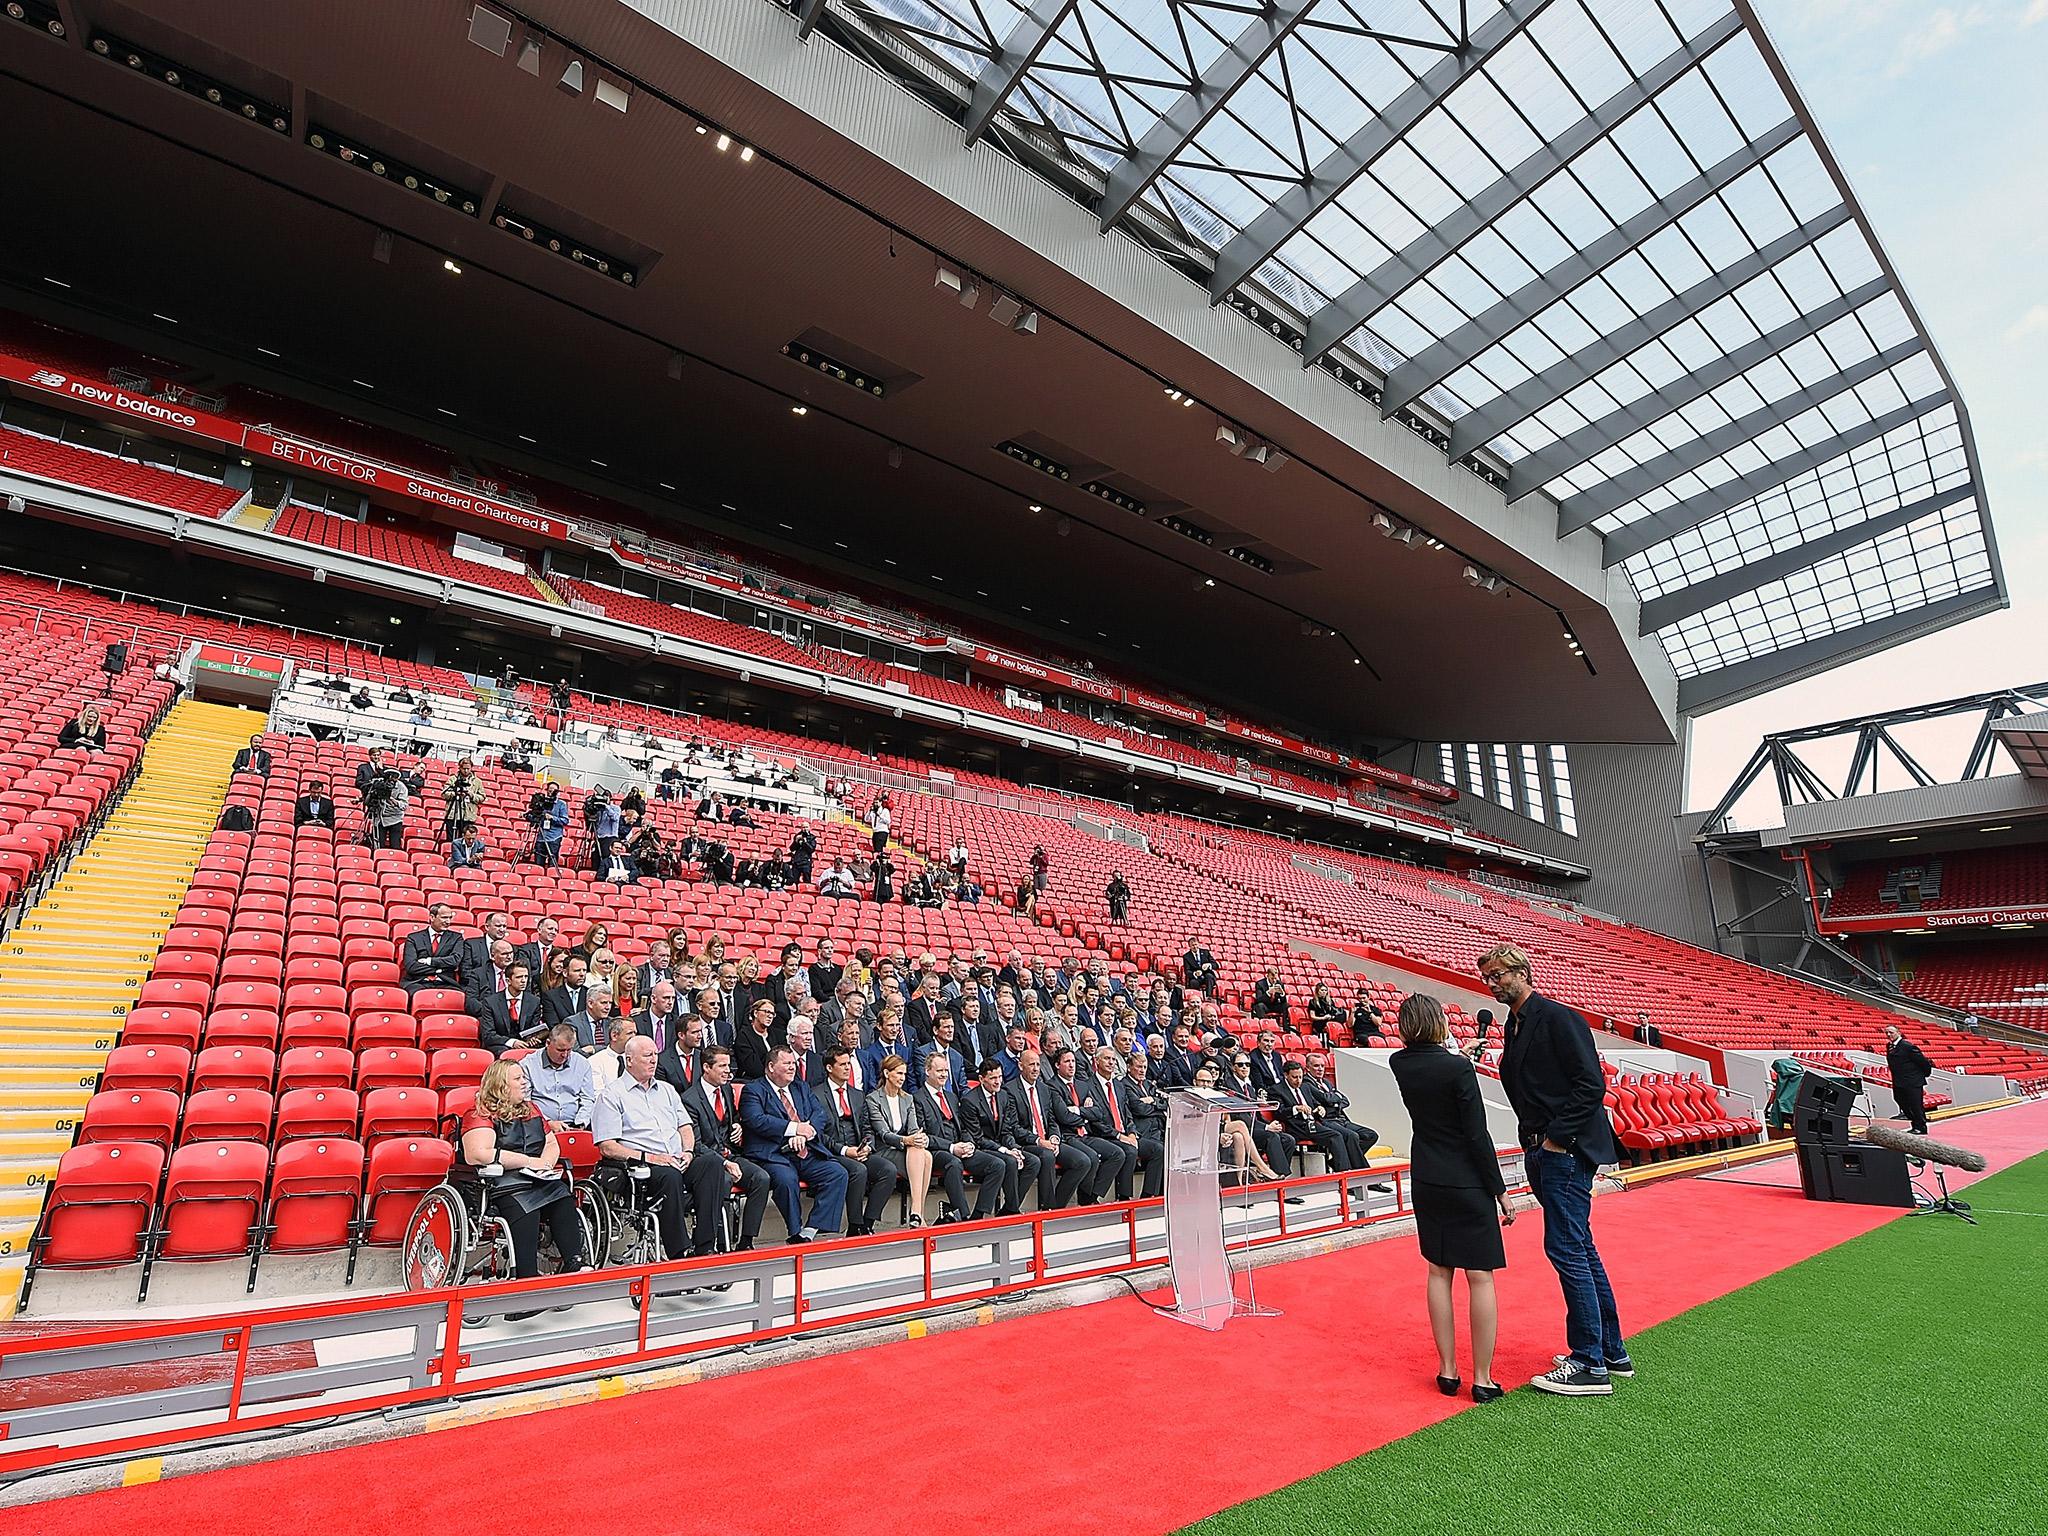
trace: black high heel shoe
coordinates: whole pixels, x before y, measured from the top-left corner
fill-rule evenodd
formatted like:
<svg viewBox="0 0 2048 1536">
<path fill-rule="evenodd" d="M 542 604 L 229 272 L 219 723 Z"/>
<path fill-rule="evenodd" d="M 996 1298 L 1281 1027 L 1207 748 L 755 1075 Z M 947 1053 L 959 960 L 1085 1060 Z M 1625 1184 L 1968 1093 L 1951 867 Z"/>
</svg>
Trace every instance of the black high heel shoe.
<svg viewBox="0 0 2048 1536">
<path fill-rule="evenodd" d="M 1471 1390 L 1472 1400 L 1476 1403 L 1488 1403 L 1504 1396 L 1506 1389 L 1498 1384 L 1484 1385 L 1475 1383 Z"/>
<path fill-rule="evenodd" d="M 1438 1375 L 1435 1379 L 1439 1391 L 1447 1396 L 1455 1396 L 1460 1391 L 1462 1384 L 1461 1378 L 1455 1376 L 1449 1377 Z"/>
</svg>

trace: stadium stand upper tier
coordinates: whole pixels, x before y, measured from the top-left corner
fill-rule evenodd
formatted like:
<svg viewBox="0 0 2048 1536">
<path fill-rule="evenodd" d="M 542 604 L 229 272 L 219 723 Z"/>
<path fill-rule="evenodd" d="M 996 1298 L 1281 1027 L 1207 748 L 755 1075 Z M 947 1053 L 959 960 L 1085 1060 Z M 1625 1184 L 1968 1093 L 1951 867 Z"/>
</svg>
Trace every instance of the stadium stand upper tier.
<svg viewBox="0 0 2048 1536">
<path fill-rule="evenodd" d="M 144 503 L 211 517 L 232 513 L 251 528 L 384 564 L 544 602 L 584 606 L 619 620 L 748 656 L 907 691 L 993 719 L 1057 731 L 1225 775 L 1242 774 L 1243 738 L 1219 750 L 1204 744 L 1204 733 L 1147 714 L 1142 704 L 1113 724 L 1057 706 L 1048 694 L 1041 709 L 1019 708 L 994 681 L 962 681 L 841 651 L 822 641 L 798 647 L 766 631 L 665 603 L 605 582 L 553 572 L 544 576 L 515 531 L 497 553 L 457 550 L 446 528 L 379 507 L 368 522 L 290 501 L 272 510 L 222 483 L 15 430 L 0 429 L 0 462 L 34 475 Z M 960 624 L 906 605 L 896 594 L 823 588 L 788 564 L 703 542 L 684 546 L 648 533 L 630 509 L 549 482 L 490 468 L 490 484 L 500 493 L 573 524 L 602 551 L 608 538 L 625 539 L 702 580 L 767 601 L 787 599 L 828 627 L 841 609 L 879 619 L 905 638 L 961 635 Z M 256 390 L 222 384 L 213 403 L 224 418 L 260 432 L 281 432 L 429 479 L 448 482 L 456 455 L 426 440 L 372 426 Z M 164 360 L 125 354 L 108 344 L 0 312 L 0 348 L 69 375 L 152 379 L 190 376 L 190 370 Z M 1261 782 L 1334 803 L 1363 806 L 1415 827 L 1471 833 L 1461 816 L 1426 806 L 1394 784 L 1367 784 L 1304 761 L 1268 762 L 1255 775 Z M 998 635 L 980 637 L 1082 675 L 1093 667 L 1039 642 Z M 182 386 L 153 386 L 177 397 Z"/>
<path fill-rule="evenodd" d="M 1922 947 L 1897 964 L 1902 987 L 1909 993 L 1944 1006 L 2034 1028 L 2048 1027 L 2048 939 L 2016 938 L 2011 940 L 1950 942 Z"/>
<path fill-rule="evenodd" d="M 1921 911 L 1974 911 L 2048 904 L 2048 846 L 2021 846 L 1960 850 L 1901 859 L 1874 860 L 1853 865 L 1831 897 L 1826 911 L 1833 918 Z"/>
</svg>

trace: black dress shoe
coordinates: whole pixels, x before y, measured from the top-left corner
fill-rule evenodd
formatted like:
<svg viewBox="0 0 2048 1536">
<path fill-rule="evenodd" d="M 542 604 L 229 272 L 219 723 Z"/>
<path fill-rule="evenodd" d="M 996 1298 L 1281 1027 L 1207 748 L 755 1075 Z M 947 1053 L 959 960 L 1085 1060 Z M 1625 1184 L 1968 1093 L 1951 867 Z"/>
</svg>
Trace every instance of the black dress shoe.
<svg viewBox="0 0 2048 1536">
<path fill-rule="evenodd" d="M 1435 1379 L 1439 1391 L 1445 1396 L 1456 1396 L 1462 1385 L 1462 1379 L 1454 1375 L 1449 1377 L 1438 1375 Z"/>
<path fill-rule="evenodd" d="M 1506 1389 L 1498 1384 L 1484 1385 L 1475 1383 L 1471 1390 L 1472 1400 L 1476 1403 L 1487 1403 L 1505 1396 Z"/>
</svg>

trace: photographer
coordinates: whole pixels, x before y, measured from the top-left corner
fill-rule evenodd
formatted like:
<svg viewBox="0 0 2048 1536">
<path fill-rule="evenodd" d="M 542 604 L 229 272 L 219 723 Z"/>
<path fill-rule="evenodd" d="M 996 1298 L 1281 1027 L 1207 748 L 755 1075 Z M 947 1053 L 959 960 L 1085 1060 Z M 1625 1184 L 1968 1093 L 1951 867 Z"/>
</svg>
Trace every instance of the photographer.
<svg viewBox="0 0 2048 1536">
<path fill-rule="evenodd" d="M 614 848 L 620 836 L 621 814 L 618 806 L 604 788 L 598 787 L 589 791 L 583 806 L 583 820 L 592 839 L 591 869 L 602 879 L 607 877 Z"/>
<path fill-rule="evenodd" d="M 446 787 L 442 832 L 444 841 L 453 844 L 461 826 L 479 823 L 482 811 L 489 798 L 488 791 L 476 774 L 473 760 L 465 756 L 459 762 L 455 773 Z"/>
<path fill-rule="evenodd" d="M 554 867 L 560 862 L 562 844 L 569 818 L 568 806 L 563 799 L 559 785 L 549 784 L 530 798 L 524 819 L 534 830 L 533 858 L 535 863 L 543 867 Z"/>
<path fill-rule="evenodd" d="M 363 795 L 366 841 L 371 848 L 394 849 L 402 848 L 404 823 L 412 794 L 403 778 L 395 769 L 387 768 L 368 783 Z"/>
</svg>

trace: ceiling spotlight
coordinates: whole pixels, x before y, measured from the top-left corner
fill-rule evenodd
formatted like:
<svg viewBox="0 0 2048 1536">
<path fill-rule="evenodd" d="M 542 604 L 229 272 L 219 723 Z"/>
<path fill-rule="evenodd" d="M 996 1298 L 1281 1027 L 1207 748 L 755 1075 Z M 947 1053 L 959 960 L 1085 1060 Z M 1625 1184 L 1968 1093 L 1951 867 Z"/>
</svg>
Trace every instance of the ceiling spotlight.
<svg viewBox="0 0 2048 1536">
<path fill-rule="evenodd" d="M 1066 537 L 1070 535 L 1072 530 L 1072 524 L 1070 519 L 1065 516 L 1061 516 L 1055 520 L 1054 530 L 1057 536 Z"/>
<path fill-rule="evenodd" d="M 672 351 L 668 357 L 666 367 L 667 376 L 672 380 L 680 380 L 683 376 L 685 361 L 685 354 L 680 351 Z"/>
<path fill-rule="evenodd" d="M 596 83 L 594 93 L 597 101 L 621 113 L 627 112 L 630 99 L 628 91 L 622 86 L 612 81 L 600 78 Z"/>
<path fill-rule="evenodd" d="M 900 469 L 903 463 L 903 454 L 900 446 L 891 444 L 884 458 L 889 469 Z"/>
<path fill-rule="evenodd" d="M 1035 309 L 1026 311 L 1014 324 L 1012 328 L 1015 332 L 1025 335 L 1036 335 L 1039 325 L 1039 314 Z"/>
<path fill-rule="evenodd" d="M 1224 446 L 1234 455 L 1241 456 L 1246 452 L 1252 441 L 1248 435 L 1226 423 L 1217 425 L 1215 441 Z"/>
<path fill-rule="evenodd" d="M 743 145 L 739 154 L 739 158 L 742 163 L 750 163 L 756 153 L 751 145 Z"/>
<path fill-rule="evenodd" d="M 716 147 L 721 153 L 729 150 L 731 143 L 730 136 L 721 132 L 716 139 Z"/>
<path fill-rule="evenodd" d="M 1467 563 L 1463 568 L 1462 574 L 1465 581 L 1476 589 L 1491 593 L 1505 590 L 1505 583 L 1499 575 L 1482 569 L 1473 564 Z"/>
<path fill-rule="evenodd" d="M 1216 584 L 1214 579 L 1205 577 L 1202 582 L 1203 588 L 1213 588 Z"/>
<path fill-rule="evenodd" d="M 572 58 L 568 63 L 558 81 L 559 88 L 571 94 L 581 94 L 584 81 L 584 68 L 582 60 Z"/>
<path fill-rule="evenodd" d="M 380 230 L 373 239 L 372 259 L 382 264 L 390 264 L 393 252 L 394 238 L 390 230 Z"/>
<path fill-rule="evenodd" d="M 532 76 L 538 77 L 540 73 L 540 61 L 544 46 L 541 40 L 535 37 L 529 36 L 521 42 L 516 68 Z"/>
<path fill-rule="evenodd" d="M 443 266 L 445 271 L 453 275 L 461 275 L 463 268 L 453 260 L 444 258 Z"/>
<path fill-rule="evenodd" d="M 1023 311 L 1023 304 L 1011 294 L 997 290 L 988 312 L 988 317 L 997 323 L 1007 327 L 1013 323 Z"/>
<path fill-rule="evenodd" d="M 791 407 L 791 414 L 801 417 L 808 415 L 808 406 L 801 404 L 796 404 Z"/>
<path fill-rule="evenodd" d="M 511 18 L 477 5 L 472 11 L 469 21 L 468 37 L 470 41 L 502 57 L 508 48 L 512 32 Z"/>
<path fill-rule="evenodd" d="M 1033 514 L 1041 514 L 1044 510 L 1043 504 L 1037 503 L 1032 503 L 1028 505 L 1028 511 Z"/>
</svg>

